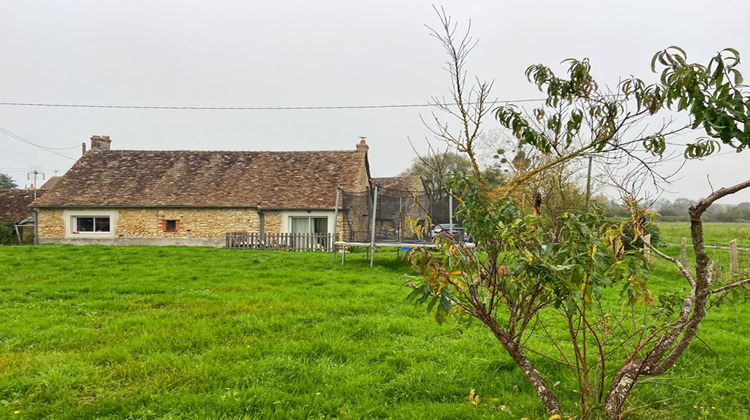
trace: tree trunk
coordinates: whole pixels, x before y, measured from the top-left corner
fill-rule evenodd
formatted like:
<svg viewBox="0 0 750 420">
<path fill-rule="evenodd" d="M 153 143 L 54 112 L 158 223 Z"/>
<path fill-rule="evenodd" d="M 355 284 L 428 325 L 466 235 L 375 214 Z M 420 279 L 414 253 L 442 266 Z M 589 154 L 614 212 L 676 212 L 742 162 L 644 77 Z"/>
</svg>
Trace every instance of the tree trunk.
<svg viewBox="0 0 750 420">
<path fill-rule="evenodd" d="M 712 282 L 711 263 L 705 251 L 702 215 L 713 202 L 725 196 L 750 187 L 750 180 L 731 187 L 719 189 L 689 209 L 691 225 L 690 227 L 696 259 L 695 269 L 696 275 L 694 282 L 690 279 L 689 273 L 682 273 L 690 281 L 692 288 L 691 293 L 685 298 L 679 318 L 670 331 L 663 336 L 654 346 L 644 360 L 640 361 L 631 360 L 622 367 L 613 380 L 606 399 L 605 408 L 608 418 L 612 420 L 619 419 L 623 404 L 637 381 L 639 375 L 659 376 L 670 369 L 696 336 L 701 323 L 708 310 L 707 304 L 711 293 L 709 289 Z M 681 340 L 676 341 L 681 334 Z"/>
<path fill-rule="evenodd" d="M 490 317 L 484 317 L 479 319 L 489 326 L 495 336 L 500 342 L 527 378 L 538 395 L 548 414 L 555 414 L 560 412 L 560 405 L 556 396 L 538 371 L 533 366 L 531 361 L 519 348 L 519 344 L 510 339 L 502 328 Z"/>
<path fill-rule="evenodd" d="M 545 407 L 546 411 L 550 414 L 555 414 L 560 412 L 560 406 L 556 396 L 552 391 L 540 374 L 533 366 L 530 360 L 522 353 L 516 349 L 515 351 L 505 348 L 525 375 L 538 395 Z"/>
<path fill-rule="evenodd" d="M 636 383 L 641 363 L 632 361 L 622 367 L 613 380 L 605 402 L 605 408 L 608 420 L 619 420 L 623 405 L 633 387 Z"/>
</svg>

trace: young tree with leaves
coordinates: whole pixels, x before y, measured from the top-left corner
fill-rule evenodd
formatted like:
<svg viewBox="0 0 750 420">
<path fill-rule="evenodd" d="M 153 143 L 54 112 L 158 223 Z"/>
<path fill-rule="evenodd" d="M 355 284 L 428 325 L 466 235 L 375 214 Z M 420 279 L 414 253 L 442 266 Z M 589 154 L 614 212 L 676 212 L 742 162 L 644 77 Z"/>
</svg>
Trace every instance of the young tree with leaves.
<svg viewBox="0 0 750 420">
<path fill-rule="evenodd" d="M 691 232 L 697 260 L 693 270 L 653 247 L 650 252 L 674 264 L 688 290 L 672 289 L 672 299 L 657 303 L 648 284 L 649 263 L 640 248 L 628 247 L 625 238 L 627 232 L 638 242 L 653 214 L 640 209 L 634 196 L 627 200 L 632 219 L 625 223 L 606 223 L 601 211 L 561 214 L 555 221 L 521 206 L 511 192 L 540 172 L 591 156 L 626 161 L 650 178 L 661 179 L 649 164 L 666 153 L 668 135 L 703 126 L 706 136 L 684 145 L 684 158 L 699 158 L 715 153 L 720 143 L 740 151 L 750 144 L 750 100 L 737 69 L 739 54 L 730 48 L 721 52 L 706 66 L 688 62 L 684 51 L 673 47 L 655 54 L 652 69 L 661 73 L 660 83 L 648 85 L 635 77 L 622 82 L 615 93 L 601 89 L 591 74 L 588 60 L 568 60 L 567 78 L 558 77 L 548 66 L 529 66 L 526 77 L 548 95 L 545 104 L 528 116 L 511 105 L 495 108 L 496 119 L 522 143 L 530 146 L 547 158 L 542 164 L 515 175 L 504 188 L 490 189 L 475 164 L 472 175 L 453 179 L 453 189 L 463 198 L 458 210 L 464 218 L 464 227 L 475 239 L 476 251 L 445 236 L 437 237 L 438 253 L 425 248 L 414 248 L 406 254 L 425 282 L 414 285 L 410 297 L 427 304 L 439 323 L 453 315 L 462 323 L 474 319 L 485 325 L 525 375 L 549 413 L 560 413 L 561 405 L 545 374 L 538 370 L 535 362 L 540 356 L 568 368 L 578 384 L 583 418 L 603 409 L 609 419 L 620 418 L 626 398 L 643 377 L 655 377 L 667 373 L 694 339 L 712 300 L 747 287 L 750 279 L 718 279 L 703 246 L 702 214 L 717 200 L 750 186 L 750 180 L 713 192 L 690 209 Z M 440 124 L 436 133 L 475 162 L 474 140 L 487 110 L 482 101 L 467 97 L 464 92 L 478 92 L 480 100 L 489 94 L 484 83 L 475 91 L 465 87 L 466 36 L 454 47 L 456 27 L 444 12 L 440 14 L 443 32 L 434 32 L 449 53 L 454 100 L 458 110 L 451 113 L 459 119 L 459 134 L 448 134 L 447 124 Z M 683 127 L 660 129 L 645 136 L 628 137 L 626 133 L 645 119 L 664 110 L 686 111 L 692 120 Z M 545 354 L 530 341 L 532 330 L 542 334 L 557 348 L 557 354 Z M 612 296 L 621 289 L 620 301 L 608 308 L 604 295 Z M 562 335 L 554 326 L 565 325 Z"/>
</svg>

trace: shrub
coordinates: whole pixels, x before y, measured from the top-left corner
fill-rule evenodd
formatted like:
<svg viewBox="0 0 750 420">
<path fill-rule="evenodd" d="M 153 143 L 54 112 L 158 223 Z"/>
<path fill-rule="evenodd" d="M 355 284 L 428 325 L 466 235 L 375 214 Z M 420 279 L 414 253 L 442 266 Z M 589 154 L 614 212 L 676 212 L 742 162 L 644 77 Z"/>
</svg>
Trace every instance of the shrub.
<svg viewBox="0 0 750 420">
<path fill-rule="evenodd" d="M 632 249 L 641 247 L 642 243 L 639 241 L 633 244 L 634 232 L 632 220 L 624 218 L 613 217 L 606 219 L 605 224 L 619 225 L 620 224 L 625 223 L 626 225 L 624 229 L 624 240 L 626 245 L 626 249 Z M 662 242 L 660 229 L 656 223 L 652 221 L 653 222 L 646 222 L 643 227 L 643 235 L 651 235 L 651 244 L 656 247 L 660 246 Z"/>
<path fill-rule="evenodd" d="M 18 239 L 15 231 L 14 224 L 0 224 L 0 245 L 18 245 Z"/>
</svg>

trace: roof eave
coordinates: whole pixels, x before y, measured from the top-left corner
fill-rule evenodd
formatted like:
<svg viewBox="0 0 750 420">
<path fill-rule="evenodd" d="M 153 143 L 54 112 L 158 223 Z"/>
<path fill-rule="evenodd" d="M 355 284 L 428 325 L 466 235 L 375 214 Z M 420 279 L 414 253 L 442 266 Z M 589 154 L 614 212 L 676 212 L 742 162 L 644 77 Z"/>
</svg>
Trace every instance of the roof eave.
<svg viewBox="0 0 750 420">
<path fill-rule="evenodd" d="M 29 207 L 35 209 L 92 209 L 96 208 L 107 209 L 159 209 L 168 208 L 191 209 L 259 209 L 265 211 L 334 211 L 335 207 L 266 207 L 254 205 L 242 206 L 221 206 L 217 205 L 209 206 L 183 205 L 94 205 L 39 205 Z"/>
</svg>

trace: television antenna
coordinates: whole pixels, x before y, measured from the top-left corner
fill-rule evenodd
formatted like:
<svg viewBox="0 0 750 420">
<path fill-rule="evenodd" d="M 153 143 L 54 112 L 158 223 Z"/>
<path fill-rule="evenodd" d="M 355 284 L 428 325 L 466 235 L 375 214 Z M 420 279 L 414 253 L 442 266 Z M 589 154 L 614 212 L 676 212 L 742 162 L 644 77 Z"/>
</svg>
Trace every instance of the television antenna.
<svg viewBox="0 0 750 420">
<path fill-rule="evenodd" d="M 37 180 L 41 175 L 41 180 L 45 180 L 46 176 L 43 171 L 43 168 L 40 166 L 32 166 L 27 174 L 27 180 L 33 180 L 32 187 L 34 200 L 38 199 L 37 198 Z"/>
</svg>

